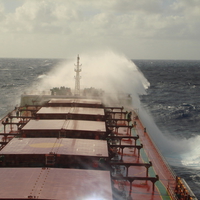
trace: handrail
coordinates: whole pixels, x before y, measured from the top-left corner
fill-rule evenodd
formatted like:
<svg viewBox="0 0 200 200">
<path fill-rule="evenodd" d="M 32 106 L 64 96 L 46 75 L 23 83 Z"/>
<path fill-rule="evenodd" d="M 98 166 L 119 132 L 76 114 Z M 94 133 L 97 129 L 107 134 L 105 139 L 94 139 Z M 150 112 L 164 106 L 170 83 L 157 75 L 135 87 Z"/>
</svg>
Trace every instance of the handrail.
<svg viewBox="0 0 200 200">
<path fill-rule="evenodd" d="M 165 164 L 165 165 L 171 173 L 175 179 L 176 177 L 176 175 L 172 168 L 171 168 L 166 160 L 163 156 L 158 148 L 152 138 L 148 133 L 147 135 L 153 144 L 155 148 L 155 149 L 159 155 L 162 159 Z M 192 199 L 193 200 L 198 200 L 188 185 L 185 181 L 186 180 L 182 179 L 181 180 L 186 188 L 187 188 L 188 192 L 188 194 Z M 176 194 L 170 186 L 169 184 L 168 190 L 169 194 L 176 200 L 178 200 L 178 197 L 177 199 Z M 134 111 L 136 110 L 132 110 L 132 113 L 133 111 L 136 115 L 136 116 L 140 122 L 141 124 L 144 128 L 145 129 L 144 132 L 146 132 L 146 129 L 142 122 L 139 118 L 139 112 L 138 114 Z"/>
<path fill-rule="evenodd" d="M 154 146 L 157 152 L 163 160 L 167 167 L 170 171 L 174 177 L 175 179 L 176 175 L 174 171 L 173 171 L 164 157 L 161 153 L 157 146 L 150 135 L 148 134 L 147 134 Z M 139 120 L 143 127 L 145 127 L 141 120 Z M 139 115 L 133 110 L 135 114 L 137 114 L 138 119 L 139 119 Z"/>
</svg>

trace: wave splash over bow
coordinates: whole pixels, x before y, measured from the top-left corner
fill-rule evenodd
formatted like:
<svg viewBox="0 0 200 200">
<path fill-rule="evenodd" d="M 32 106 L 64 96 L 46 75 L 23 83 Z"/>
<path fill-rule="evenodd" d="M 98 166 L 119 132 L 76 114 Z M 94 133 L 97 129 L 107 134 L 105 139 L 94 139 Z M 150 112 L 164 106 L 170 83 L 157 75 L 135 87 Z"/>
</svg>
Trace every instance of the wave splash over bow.
<svg viewBox="0 0 200 200">
<path fill-rule="evenodd" d="M 145 77 L 134 63 L 123 55 L 112 51 L 97 51 L 90 53 L 82 53 L 80 56 L 80 63 L 82 64 L 81 79 L 81 89 L 93 87 L 93 88 L 102 89 L 106 92 L 113 94 L 118 93 L 130 93 L 133 99 L 133 107 L 139 109 L 139 115 L 151 137 L 160 150 L 168 160 L 171 165 L 180 166 L 195 166 L 199 165 L 199 161 L 198 147 L 195 151 L 192 147 L 194 142 L 199 143 L 200 141 L 200 137 L 188 140 L 184 139 L 171 138 L 163 134 L 156 125 L 151 114 L 140 105 L 139 95 L 144 95 L 150 84 Z M 42 79 L 38 86 L 44 90 L 50 89 L 54 87 L 61 87 L 63 86 L 73 88 L 75 87 L 75 82 L 74 78 L 75 74 L 74 70 L 76 62 L 76 55 L 72 60 L 65 61 L 61 64 L 57 66 Z"/>
<path fill-rule="evenodd" d="M 80 81 L 81 85 L 81 89 L 93 87 L 94 88 L 101 89 L 105 91 L 114 95 L 114 93 L 128 93 L 132 95 L 135 100 L 135 104 L 139 104 L 139 95 L 146 94 L 146 90 L 150 84 L 134 63 L 123 55 L 115 53 L 112 51 L 100 51 L 87 54 L 86 53 L 80 54 L 80 62 L 82 70 L 80 74 L 82 79 Z M 76 56 L 73 58 L 75 59 L 64 62 L 60 65 L 55 67 L 46 77 L 44 77 L 38 85 L 42 90 L 48 90 L 54 87 L 60 87 L 64 86 L 74 89 L 75 85 L 75 81 L 74 78 L 75 74 L 74 70 L 76 62 Z"/>
</svg>

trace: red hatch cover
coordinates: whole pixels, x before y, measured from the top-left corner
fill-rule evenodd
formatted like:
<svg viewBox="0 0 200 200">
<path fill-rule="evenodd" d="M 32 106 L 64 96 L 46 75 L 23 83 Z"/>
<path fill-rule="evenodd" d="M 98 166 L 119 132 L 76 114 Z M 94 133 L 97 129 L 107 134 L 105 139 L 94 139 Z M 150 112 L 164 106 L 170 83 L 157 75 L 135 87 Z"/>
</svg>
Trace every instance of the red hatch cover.
<svg viewBox="0 0 200 200">
<path fill-rule="evenodd" d="M 64 103 L 62 104 L 69 103 L 79 103 L 84 104 L 82 103 L 87 104 L 97 104 L 101 105 L 102 104 L 101 100 L 97 99 L 52 99 L 47 103 L 49 104 L 54 103 L 52 104 L 59 103 L 57 104 Z"/>
<path fill-rule="evenodd" d="M 28 199 L 32 198 L 41 199 L 64 199 L 78 200 L 82 199 L 86 200 L 93 199 L 112 200 L 112 193 L 110 176 L 110 172 L 106 171 L 92 170 L 68 169 L 64 169 L 48 168 L 44 169 L 36 168 L 0 168 L 0 175 L 1 179 L 0 184 L 0 190 L 1 198 L 10 199 Z"/>
<path fill-rule="evenodd" d="M 68 130 L 79 130 L 83 131 L 100 132 L 106 132 L 105 122 L 97 121 L 92 121 L 76 120 L 66 120 L 65 125 L 64 123 L 63 129 Z"/>
<path fill-rule="evenodd" d="M 99 115 L 103 116 L 105 115 L 104 113 L 104 109 L 100 108 L 93 108 L 77 107 L 43 107 L 36 113 L 39 114 L 67 114 L 65 115 L 69 114 L 73 114 L 88 115 Z"/>
<path fill-rule="evenodd" d="M 103 133 L 107 131 L 106 130 L 105 122 L 101 121 L 93 121 L 75 120 L 31 120 L 21 129 L 24 130 L 60 130 L 62 129 L 67 130 L 82 131 L 101 132 Z"/>
<path fill-rule="evenodd" d="M 51 138 L 25 138 L 21 139 L 17 138 L 13 138 L 0 152 L 0 155 L 11 154 L 19 155 L 20 154 L 49 154 L 49 152 L 52 152 L 56 154 L 65 155 L 82 156 L 103 157 L 108 157 L 108 155 L 107 142 L 102 140 L 82 139 L 60 138 L 61 139 Z"/>
<path fill-rule="evenodd" d="M 21 129 L 24 130 L 58 130 L 62 129 L 63 125 L 65 122 L 65 120 L 31 120 Z"/>
</svg>

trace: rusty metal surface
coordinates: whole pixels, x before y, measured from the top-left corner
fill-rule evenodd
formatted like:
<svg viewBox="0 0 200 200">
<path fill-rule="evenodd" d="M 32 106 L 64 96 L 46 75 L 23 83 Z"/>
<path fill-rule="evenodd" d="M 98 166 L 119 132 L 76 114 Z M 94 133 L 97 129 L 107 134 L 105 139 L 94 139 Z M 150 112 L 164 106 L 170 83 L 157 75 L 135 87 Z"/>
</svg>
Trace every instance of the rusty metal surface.
<svg viewBox="0 0 200 200">
<path fill-rule="evenodd" d="M 102 132 L 106 132 L 106 129 L 105 122 L 99 121 L 93 121 L 75 120 L 31 120 L 21 129 L 24 130 L 62 130 L 60 129 L 69 130 L 74 130 L 87 131 Z"/>
<path fill-rule="evenodd" d="M 81 139 L 59 138 L 61 139 L 51 138 L 24 138 L 20 139 L 18 138 L 14 138 L 13 140 L 9 142 L 7 146 L 6 146 L 0 151 L 0 155 L 11 154 L 48 154 L 52 152 L 56 154 L 65 155 L 87 156 L 100 157 L 108 157 L 108 153 L 107 142 L 102 140 Z"/>
<path fill-rule="evenodd" d="M 53 104 L 57 103 L 59 104 L 62 103 L 73 103 L 74 101 L 74 99 L 70 99 L 66 98 L 68 99 L 51 99 L 48 103 L 48 104 L 55 103 Z"/>
<path fill-rule="evenodd" d="M 67 114 L 70 113 L 71 109 L 71 107 L 43 107 L 36 113 L 39 114 L 61 114 L 59 113 L 63 114 Z"/>
<path fill-rule="evenodd" d="M 93 108 L 77 107 L 43 107 L 36 113 L 39 114 L 72 114 L 89 115 L 105 115 L 104 110 L 105 109 L 97 108 Z"/>
<path fill-rule="evenodd" d="M 0 168 L 0 175 L 1 179 L 0 186 L 0 190 L 1 198 L 12 199 L 22 198 L 24 199 L 32 197 L 39 199 L 61 199 L 65 200 L 69 199 L 73 200 L 88 199 L 101 199 L 112 200 L 112 193 L 110 176 L 110 172 L 106 171 L 91 170 L 69 169 L 64 169 L 48 168 L 44 169 L 38 168 Z"/>
<path fill-rule="evenodd" d="M 92 121 L 76 120 L 66 120 L 65 124 L 64 124 L 63 128 L 67 130 L 78 130 L 82 131 L 101 132 L 106 132 L 106 129 L 105 122 L 97 121 Z"/>
<path fill-rule="evenodd" d="M 63 125 L 65 122 L 65 120 L 31 120 L 21 129 L 24 130 L 58 130 L 62 129 Z"/>
<path fill-rule="evenodd" d="M 62 103 L 64 104 L 67 103 L 80 103 L 84 104 L 82 103 L 87 104 L 96 104 L 100 105 L 102 104 L 101 100 L 97 99 L 51 99 L 48 103 L 48 104 L 55 103 L 53 104 L 58 103 L 58 104 Z"/>
</svg>

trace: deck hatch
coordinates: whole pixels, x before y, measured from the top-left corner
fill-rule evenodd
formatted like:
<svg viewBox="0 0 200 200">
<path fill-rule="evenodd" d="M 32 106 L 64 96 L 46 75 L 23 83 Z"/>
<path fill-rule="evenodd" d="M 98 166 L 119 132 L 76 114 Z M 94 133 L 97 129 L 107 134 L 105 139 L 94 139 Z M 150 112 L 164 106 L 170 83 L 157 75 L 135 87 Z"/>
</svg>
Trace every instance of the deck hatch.
<svg viewBox="0 0 200 200">
<path fill-rule="evenodd" d="M 3 157 L 2 161 L 0 164 L 1 167 L 7 166 L 8 167 L 49 167 L 53 166 L 55 167 L 72 168 L 76 168 L 85 169 L 85 167 L 93 168 L 93 160 L 98 161 L 101 159 L 105 160 L 109 158 L 108 151 L 107 142 L 102 140 L 75 139 L 67 138 L 58 139 L 54 138 L 25 138 L 22 140 L 15 138 L 2 149 L 0 156 Z"/>
<path fill-rule="evenodd" d="M 38 199 L 67 199 L 86 199 L 91 199 L 89 198 L 112 200 L 112 193 L 110 176 L 110 172 L 106 171 L 92 170 L 68 169 L 62 169 L 50 168 L 46 169 L 36 168 L 1 168 L 0 171 L 1 180 L 0 185 L 0 190 L 1 198 L 12 199 L 21 199 L 30 198 L 35 196 Z M 98 188 L 101 186 L 101 189 Z M 12 188 L 12 191 L 9 189 Z"/>
<path fill-rule="evenodd" d="M 96 108 L 78 107 L 42 107 L 36 114 L 36 118 L 41 119 L 67 119 L 86 120 L 95 120 L 93 121 L 99 120 L 103 121 L 104 117 L 105 119 L 105 114 L 104 109 L 100 108 Z"/>
<path fill-rule="evenodd" d="M 82 107 L 86 107 L 90 108 L 88 107 L 95 108 L 102 107 L 102 103 L 100 99 L 75 99 L 71 98 L 73 99 L 51 99 L 47 104 L 47 106 L 71 106 Z"/>
<path fill-rule="evenodd" d="M 106 127 L 105 122 L 97 121 L 93 121 L 75 120 L 30 120 L 22 129 L 22 131 L 35 130 L 59 130 L 63 129 L 65 130 L 80 131 L 87 131 L 94 132 L 98 131 L 102 132 L 106 132 Z"/>
<path fill-rule="evenodd" d="M 102 140 L 77 139 L 67 138 L 58 139 L 52 138 L 22 138 L 24 139 L 20 140 L 17 138 L 13 138 L 13 140 L 4 147 L 1 151 L 1 155 L 12 154 L 12 155 L 29 154 L 45 154 L 43 155 L 50 154 L 68 155 L 81 156 L 104 157 L 108 157 L 108 153 L 107 142 Z"/>
</svg>

